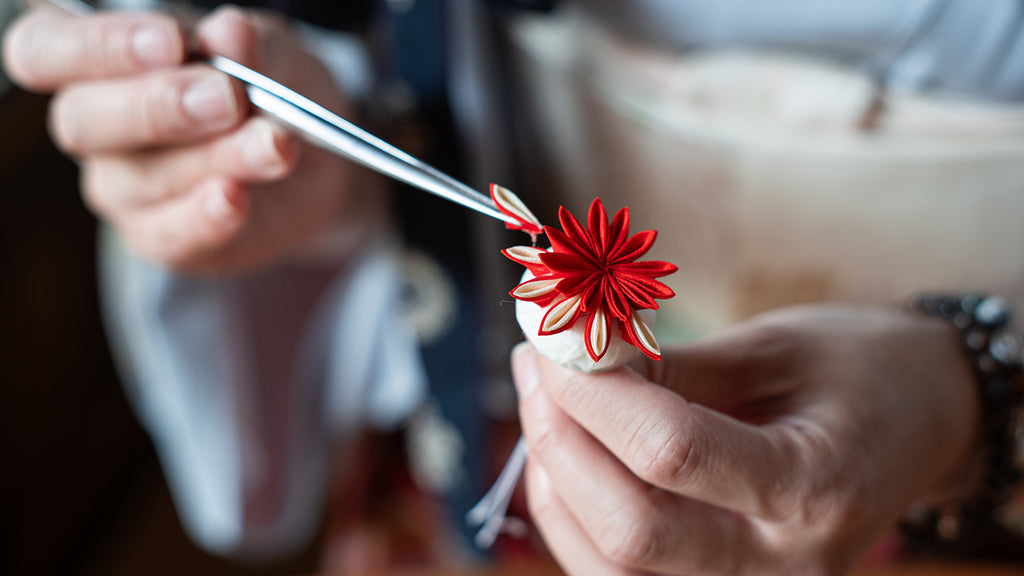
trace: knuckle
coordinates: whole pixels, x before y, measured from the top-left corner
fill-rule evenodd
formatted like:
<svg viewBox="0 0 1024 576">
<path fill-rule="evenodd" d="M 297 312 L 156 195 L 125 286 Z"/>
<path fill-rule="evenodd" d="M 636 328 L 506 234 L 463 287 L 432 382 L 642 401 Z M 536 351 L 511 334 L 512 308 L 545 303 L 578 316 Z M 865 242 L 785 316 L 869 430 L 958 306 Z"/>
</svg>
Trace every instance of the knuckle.
<svg viewBox="0 0 1024 576">
<path fill-rule="evenodd" d="M 594 375 L 576 372 L 572 372 L 564 378 L 553 380 L 549 389 L 558 403 L 564 406 L 573 406 L 584 410 L 593 403 L 595 396 Z"/>
<path fill-rule="evenodd" d="M 126 64 L 133 61 L 128 34 L 124 27 L 108 20 L 99 19 L 84 28 L 81 48 L 90 71 L 95 75 L 106 76 L 112 75 L 126 68 Z"/>
<path fill-rule="evenodd" d="M 745 362 L 738 363 L 738 376 L 749 379 L 760 379 L 788 371 L 793 364 L 807 357 L 806 348 L 807 342 L 800 332 L 774 321 L 775 316 L 769 316 L 751 329 L 743 346 Z"/>
<path fill-rule="evenodd" d="M 4 35 L 2 50 L 3 64 L 12 80 L 27 87 L 34 87 L 38 81 L 34 72 L 35 68 L 34 64 L 39 44 L 37 41 L 38 33 L 33 27 L 31 18 L 23 18 L 13 23 Z"/>
<path fill-rule="evenodd" d="M 181 86 L 167 78 L 158 78 L 144 84 L 139 98 L 131 100 L 133 109 L 131 113 L 138 136 L 144 143 L 155 143 L 169 135 L 181 130 L 186 123 L 183 111 L 179 103 L 183 92 Z"/>
<path fill-rule="evenodd" d="M 870 463 L 852 467 L 831 456 L 837 452 L 826 440 L 819 438 L 808 438 L 813 447 L 810 452 L 818 455 L 802 465 L 816 472 L 812 475 L 803 475 L 813 479 L 802 492 L 794 508 L 799 510 L 799 519 L 802 524 L 826 531 L 843 530 L 847 527 L 862 525 L 866 516 L 871 511 L 868 505 L 876 491 L 871 488 L 878 485 L 872 479 L 872 467 Z"/>
<path fill-rule="evenodd" d="M 650 434 L 640 433 L 638 440 L 634 442 L 637 446 L 633 460 L 637 467 L 637 475 L 658 486 L 694 486 L 697 482 L 705 453 L 700 433 L 693 427 L 677 422 L 672 422 Z"/>
<path fill-rule="evenodd" d="M 255 20 L 248 10 L 240 6 L 228 4 L 224 4 L 199 23 L 198 34 L 201 42 L 205 44 L 204 48 L 211 49 L 216 52 L 237 60 L 250 67 L 259 68 L 258 55 L 259 40 L 257 33 Z"/>
<path fill-rule="evenodd" d="M 165 221 L 139 233 L 136 237 L 138 249 L 143 256 L 155 262 L 173 269 L 181 269 L 187 266 L 194 257 L 194 251 L 185 239 L 172 232 Z"/>
<path fill-rule="evenodd" d="M 532 450 L 543 460 L 556 452 L 561 444 L 560 438 L 561 432 L 557 424 L 548 418 L 534 417 L 530 406 L 526 406 L 524 412 L 524 430 Z"/>
<path fill-rule="evenodd" d="M 757 484 L 754 488 L 753 494 L 758 515 L 764 519 L 773 522 L 785 522 L 798 515 L 802 507 L 805 492 L 800 478 L 804 478 L 810 475 L 796 473 L 802 466 L 797 448 L 790 443 L 772 439 L 776 446 L 772 452 L 779 455 L 780 469 L 775 470 L 766 480 Z"/>
<path fill-rule="evenodd" d="M 661 536 L 662 532 L 659 528 L 655 516 L 644 511 L 631 511 L 623 508 L 606 517 L 595 526 L 594 540 L 599 552 L 606 558 L 615 564 L 638 568 L 656 567 L 664 552 Z"/>
<path fill-rule="evenodd" d="M 56 145 L 67 154 L 74 155 L 82 153 L 85 149 L 86 140 L 81 120 L 81 105 L 77 90 L 73 88 L 56 93 L 50 104 L 48 129 Z"/>
<path fill-rule="evenodd" d="M 819 505 L 815 507 L 823 510 L 818 517 L 827 518 L 827 524 L 832 527 L 842 529 L 846 527 L 863 525 L 871 509 L 870 503 L 877 493 L 869 488 L 870 482 L 861 474 L 847 472 L 841 481 L 841 487 L 836 486 L 828 493 L 819 499 Z"/>
<path fill-rule="evenodd" d="M 134 187 L 134 197 L 138 202 L 143 204 L 156 203 L 176 197 L 194 183 L 195 177 L 191 175 L 185 176 L 181 167 L 167 162 L 152 161 L 139 165 L 133 166 L 134 175 L 139 181 Z"/>
<path fill-rule="evenodd" d="M 80 173 L 80 187 L 84 203 L 89 210 L 98 215 L 107 215 L 114 211 L 114 207 L 110 203 L 107 192 L 109 187 L 107 183 L 106 168 L 98 161 L 86 161 L 81 164 Z"/>
<path fill-rule="evenodd" d="M 532 518 L 539 523 L 543 524 L 544 520 L 557 513 L 561 505 L 558 501 L 554 493 L 549 489 L 540 489 L 532 482 L 526 482 L 527 496 L 526 502 L 528 510 Z"/>
</svg>

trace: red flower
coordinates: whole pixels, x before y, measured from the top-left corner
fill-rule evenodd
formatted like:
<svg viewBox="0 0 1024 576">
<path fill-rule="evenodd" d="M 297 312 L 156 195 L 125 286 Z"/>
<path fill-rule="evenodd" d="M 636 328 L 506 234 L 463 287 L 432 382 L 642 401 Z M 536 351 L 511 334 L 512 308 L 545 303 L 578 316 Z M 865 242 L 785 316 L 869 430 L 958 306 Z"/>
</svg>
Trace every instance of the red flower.
<svg viewBox="0 0 1024 576">
<path fill-rule="evenodd" d="M 532 242 L 536 243 L 537 236 L 542 233 L 542 226 L 537 218 L 513 192 L 493 182 L 490 186 L 490 195 L 497 209 L 502 213 L 512 217 L 517 223 L 505 223 L 508 229 L 521 230 L 531 235 Z"/>
<path fill-rule="evenodd" d="M 641 309 L 659 309 L 656 300 L 673 297 L 674 293 L 669 287 L 654 279 L 676 272 L 677 266 L 661 261 L 636 261 L 653 246 L 657 232 L 645 231 L 629 236 L 629 209 L 624 208 L 617 212 L 610 226 L 601 199 L 595 199 L 588 210 L 588 230 L 562 206 L 558 212 L 563 231 L 546 225 L 543 229 L 553 246 L 551 251 L 525 246 L 515 247 L 502 251 L 507 257 L 527 267 L 536 277 L 517 285 L 510 293 L 514 298 L 533 302 L 548 308 L 540 327 L 539 335 L 555 334 L 571 328 L 581 315 L 589 315 L 585 331 L 587 352 L 596 363 L 608 349 L 611 320 L 617 321 L 625 339 L 653 359 L 660 359 L 660 349 L 649 328 L 636 312 Z"/>
</svg>

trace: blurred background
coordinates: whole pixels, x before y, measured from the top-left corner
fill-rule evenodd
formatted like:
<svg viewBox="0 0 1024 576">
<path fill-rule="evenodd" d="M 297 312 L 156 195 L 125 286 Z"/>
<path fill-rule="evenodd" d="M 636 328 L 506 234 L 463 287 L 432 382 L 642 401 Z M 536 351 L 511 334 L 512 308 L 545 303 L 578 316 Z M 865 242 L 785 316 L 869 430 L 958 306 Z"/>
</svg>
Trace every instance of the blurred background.
<svg viewBox="0 0 1024 576">
<path fill-rule="evenodd" d="M 252 574 L 313 571 L 312 556 L 257 569 L 230 564 L 202 553 L 189 542 L 180 527 L 149 440 L 130 411 L 114 371 L 103 332 L 98 307 L 95 258 L 96 222 L 77 195 L 77 167 L 54 148 L 44 127 L 48 98 L 14 89 L 0 71 L 0 207 L 5 220 L 0 230 L 0 313 L 3 329 L 0 339 L 0 457 L 5 471 L 0 480 L 0 574 Z M 15 0 L 0 0 L 0 31 L 13 16 Z"/>
</svg>

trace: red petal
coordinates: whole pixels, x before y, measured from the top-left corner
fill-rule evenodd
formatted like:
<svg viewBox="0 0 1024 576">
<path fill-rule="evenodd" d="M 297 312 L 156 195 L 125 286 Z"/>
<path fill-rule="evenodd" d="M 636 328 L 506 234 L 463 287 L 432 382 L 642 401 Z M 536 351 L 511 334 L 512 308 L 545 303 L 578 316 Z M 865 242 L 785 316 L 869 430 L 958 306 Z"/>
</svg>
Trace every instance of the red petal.
<svg viewBox="0 0 1024 576">
<path fill-rule="evenodd" d="M 549 252 L 540 256 L 540 259 L 544 265 L 553 270 L 563 274 L 584 273 L 594 273 L 600 271 L 600 268 L 596 266 L 589 260 L 572 253 Z"/>
<path fill-rule="evenodd" d="M 564 206 L 560 206 L 559 211 L 559 221 L 565 234 L 588 253 L 595 261 L 599 261 L 600 257 L 594 240 L 591 235 L 582 225 Z"/>
<path fill-rule="evenodd" d="M 629 279 L 618 277 L 616 279 L 621 289 L 633 308 L 640 309 L 658 309 L 658 304 L 644 286 L 633 282 Z"/>
<path fill-rule="evenodd" d="M 553 251 L 552 253 L 573 254 L 592 263 L 593 267 L 598 267 L 599 265 L 590 252 L 588 246 L 576 243 L 573 239 L 557 228 L 549 226 L 545 226 L 544 231 L 551 243 Z"/>
<path fill-rule="evenodd" d="M 628 282 L 633 284 L 646 293 L 655 298 L 662 299 L 672 298 L 675 294 L 668 286 L 648 276 L 637 274 L 632 274 L 614 273 L 616 280 L 620 282 Z"/>
<path fill-rule="evenodd" d="M 546 296 L 531 300 L 532 304 L 539 306 L 541 308 L 546 308 L 554 301 L 563 297 L 557 290 L 550 293 Z"/>
<path fill-rule="evenodd" d="M 604 275 L 602 281 L 602 291 L 604 295 L 604 299 L 612 316 L 618 319 L 625 321 L 629 317 L 630 309 L 628 302 L 621 290 L 613 278 L 608 275 Z"/>
<path fill-rule="evenodd" d="M 649 277 L 659 277 L 671 274 L 678 270 L 677 266 L 668 262 L 652 260 L 622 263 L 613 265 L 612 269 L 617 273 L 623 272 L 633 274 L 643 275 Z"/>
<path fill-rule="evenodd" d="M 657 235 L 656 231 L 650 230 L 640 232 L 630 238 L 616 251 L 608 256 L 608 260 L 609 264 L 619 264 L 632 262 L 648 251 L 653 244 Z"/>
<path fill-rule="evenodd" d="M 609 319 L 603 308 L 599 308 L 592 313 L 587 321 L 585 329 L 585 343 L 588 354 L 594 362 L 598 362 L 605 354 L 609 348 L 610 336 L 610 330 Z"/>
<path fill-rule="evenodd" d="M 587 313 L 592 312 L 604 304 L 605 298 L 602 288 L 603 280 L 600 276 L 595 276 L 595 282 L 586 286 L 581 293 L 582 301 L 582 312 Z"/>
<path fill-rule="evenodd" d="M 609 247 L 608 241 L 609 233 L 608 221 L 606 212 L 600 198 L 595 198 L 590 207 L 588 213 L 588 228 L 593 241 L 596 254 L 599 259 L 603 259 L 607 256 Z"/>
<path fill-rule="evenodd" d="M 617 253 L 628 237 L 630 215 L 628 207 L 624 207 L 617 212 L 613 219 L 611 226 L 611 236 L 608 244 L 609 250 L 605 255 L 606 261 L 610 262 L 609 255 Z"/>
<path fill-rule="evenodd" d="M 566 276 L 559 282 L 556 288 L 559 292 L 567 296 L 579 294 L 583 292 L 589 288 L 591 284 L 596 284 L 600 276 L 599 274 L 585 273 L 580 274 L 574 274 Z"/>
</svg>

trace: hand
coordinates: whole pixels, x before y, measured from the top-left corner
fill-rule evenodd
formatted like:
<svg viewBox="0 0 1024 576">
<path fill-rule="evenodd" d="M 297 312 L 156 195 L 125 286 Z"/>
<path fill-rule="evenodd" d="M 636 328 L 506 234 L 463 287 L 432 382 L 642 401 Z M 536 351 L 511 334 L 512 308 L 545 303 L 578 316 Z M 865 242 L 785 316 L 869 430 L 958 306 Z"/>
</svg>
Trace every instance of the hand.
<svg viewBox="0 0 1024 576">
<path fill-rule="evenodd" d="M 526 488 L 531 513 L 551 551 L 570 575 L 633 574 L 646 571 L 668 574 L 842 574 L 915 498 L 939 499 L 964 494 L 971 483 L 978 404 L 969 367 L 955 331 L 938 320 L 880 308 L 831 306 L 791 309 L 755 319 L 715 337 L 667 352 L 662 362 L 645 364 L 643 374 L 628 368 L 602 374 L 576 374 L 546 361 L 529 345 L 520 345 L 512 357 L 523 429 L 531 449 Z"/>
<path fill-rule="evenodd" d="M 82 170 L 82 189 L 87 204 L 114 227 L 131 248 L 157 262 L 190 272 L 223 272 L 268 264 L 301 250 L 333 227 L 346 226 L 354 245 L 367 236 L 380 221 L 380 194 L 361 189 L 369 185 L 365 171 L 301 142 L 270 121 L 250 115 L 242 87 L 225 75 L 201 64 L 184 64 L 186 39 L 181 26 L 169 16 L 150 13 L 106 13 L 77 18 L 50 7 L 35 8 L 11 26 L 4 40 L 4 64 L 12 79 L 31 90 L 56 92 L 50 111 L 50 130 L 59 147 L 79 160 Z M 352 111 L 317 61 L 302 51 L 284 24 L 272 17 L 224 7 L 198 23 L 196 33 L 202 51 L 223 55 L 263 72 L 345 116 Z"/>
</svg>

